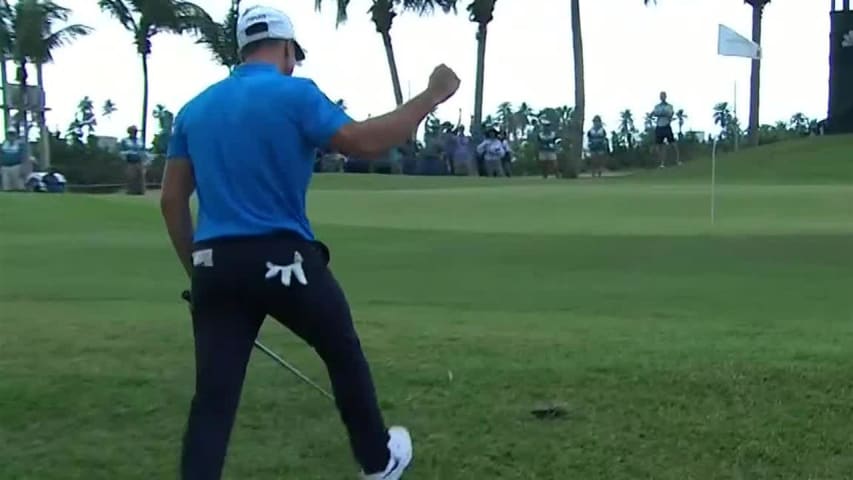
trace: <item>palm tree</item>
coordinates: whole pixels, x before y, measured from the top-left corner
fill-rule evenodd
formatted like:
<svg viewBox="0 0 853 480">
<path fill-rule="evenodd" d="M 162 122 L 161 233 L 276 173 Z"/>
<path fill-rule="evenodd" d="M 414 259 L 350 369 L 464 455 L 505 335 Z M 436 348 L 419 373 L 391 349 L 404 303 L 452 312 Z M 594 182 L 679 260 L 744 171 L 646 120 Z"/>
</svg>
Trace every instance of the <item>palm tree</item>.
<svg viewBox="0 0 853 480">
<path fill-rule="evenodd" d="M 481 129 L 484 91 L 484 77 L 486 45 L 488 29 L 488 24 L 493 20 L 493 16 L 496 0 L 473 0 L 467 7 L 470 21 L 476 23 L 478 27 L 476 37 L 478 46 L 477 53 L 476 81 L 475 86 L 475 102 L 472 128 L 472 133 L 476 138 L 481 133 Z"/>
<path fill-rule="evenodd" d="M 148 116 L 149 86 L 148 59 L 151 53 L 151 39 L 157 34 L 163 32 L 179 34 L 190 32 L 200 32 L 202 27 L 213 22 L 209 15 L 200 7 L 192 2 L 180 0 L 98 0 L 99 7 L 117 19 L 125 29 L 133 34 L 136 48 L 142 63 L 143 84 L 141 132 L 141 141 L 145 144 L 147 132 Z"/>
<path fill-rule="evenodd" d="M 720 102 L 714 106 L 714 111 L 713 115 L 714 123 L 720 126 L 723 131 L 721 135 L 728 130 L 731 122 L 732 122 L 733 116 L 730 108 L 728 102 Z"/>
<path fill-rule="evenodd" d="M 574 108 L 565 105 L 556 108 L 555 111 L 561 134 L 567 134 L 574 116 Z"/>
<path fill-rule="evenodd" d="M 619 134 L 625 138 L 629 149 L 634 149 L 634 139 L 637 133 L 637 131 L 634 122 L 633 115 L 630 109 L 628 109 L 620 113 Z"/>
<path fill-rule="evenodd" d="M 809 126 L 809 120 L 807 116 L 800 112 L 793 114 L 790 120 L 790 126 L 792 130 L 799 134 L 807 133 Z"/>
<path fill-rule="evenodd" d="M 161 130 L 171 130 L 172 124 L 174 119 L 174 115 L 165 105 L 161 104 L 157 104 L 154 109 L 152 113 L 153 117 L 158 120 L 159 126 Z"/>
<path fill-rule="evenodd" d="M 685 121 L 688 117 L 683 109 L 679 109 L 679 110 L 675 112 L 675 117 L 678 123 L 678 133 L 679 139 L 683 138 L 683 128 Z"/>
<path fill-rule="evenodd" d="M 455 12 L 457 0 L 372 0 L 372 4 L 368 11 L 375 26 L 377 32 L 381 35 L 389 67 L 396 104 L 401 106 L 403 102 L 402 89 L 390 32 L 394 18 L 398 15 L 398 11 L 410 11 L 422 16 L 430 14 L 438 7 L 446 13 L 451 11 Z M 343 24 L 348 18 L 347 8 L 351 0 L 335 0 L 337 9 L 336 26 Z M 321 0 L 315 0 L 315 9 L 319 12 L 325 2 Z"/>
<path fill-rule="evenodd" d="M 758 133 L 759 123 L 760 89 L 760 71 L 761 63 L 760 59 L 753 59 L 751 66 L 750 97 L 749 130 L 749 140 L 751 145 L 758 146 L 759 137 Z M 752 40 L 759 45 L 761 44 L 762 20 L 764 8 L 772 0 L 743 0 L 752 7 Z"/>
<path fill-rule="evenodd" d="M 525 102 L 522 102 L 514 114 L 514 122 L 518 130 L 517 137 L 524 136 L 527 132 L 531 124 L 531 119 L 534 115 L 533 109 Z"/>
<path fill-rule="evenodd" d="M 109 118 L 112 114 L 118 110 L 116 105 L 111 99 L 107 99 L 104 103 L 102 107 L 102 116 Z"/>
<path fill-rule="evenodd" d="M 65 133 L 66 139 L 72 144 L 81 144 L 84 135 L 83 132 L 83 127 L 80 123 L 76 116 L 70 123 Z"/>
<path fill-rule="evenodd" d="M 236 38 L 237 27 L 240 11 L 239 11 L 242 0 L 231 0 L 231 5 L 223 22 L 219 23 L 213 21 L 206 23 L 202 23 L 199 31 L 200 37 L 196 43 L 204 45 L 209 49 L 218 63 L 229 69 L 229 73 L 235 67 L 241 63 L 238 44 Z"/>
<path fill-rule="evenodd" d="M 77 111 L 77 115 L 75 119 L 81 131 L 85 128 L 87 137 L 93 135 L 98 124 L 95 112 L 94 104 L 90 97 L 86 96 L 78 102 Z"/>
<path fill-rule="evenodd" d="M 510 102 L 503 102 L 498 105 L 496 115 L 503 131 L 513 140 L 515 139 L 516 135 L 515 113 Z"/>
<path fill-rule="evenodd" d="M 655 129 L 655 122 L 656 118 L 652 112 L 647 112 L 644 117 L 644 131 L 647 133 Z"/>
<path fill-rule="evenodd" d="M 573 46 L 575 101 L 572 128 L 570 134 L 571 156 L 570 161 L 575 165 L 581 165 L 583 151 L 582 147 L 585 110 L 585 93 L 583 47 L 580 10 L 580 0 L 571 0 L 570 8 Z M 657 0 L 642 0 L 645 6 Z"/>
<path fill-rule="evenodd" d="M 494 115 L 489 114 L 483 119 L 482 126 L 486 128 L 487 129 L 491 128 L 495 128 L 497 127 L 499 122 L 492 116 Z"/>
<path fill-rule="evenodd" d="M 167 151 L 172 131 L 175 115 L 162 104 L 157 104 L 152 112 L 154 117 L 158 122 L 159 132 L 155 134 L 152 141 L 152 145 L 154 153 L 160 155 L 165 155 Z"/>
<path fill-rule="evenodd" d="M 39 93 L 44 91 L 44 78 L 43 65 L 52 61 L 55 49 L 68 44 L 74 40 L 91 32 L 91 27 L 79 24 L 68 25 L 57 29 L 56 24 L 68 21 L 71 10 L 48 0 L 21 0 L 14 6 L 13 21 L 14 56 L 19 64 L 19 75 L 22 93 L 27 91 L 28 78 L 27 63 L 34 63 L 36 67 L 37 84 Z M 35 105 L 39 110 L 36 117 L 40 131 L 42 151 L 42 162 L 44 167 L 49 167 L 49 142 L 43 105 Z M 23 103 L 26 97 L 22 94 L 20 110 L 25 111 Z M 24 125 L 24 135 L 29 131 L 28 126 Z M 21 117 L 26 125 L 26 112 Z M 42 96 L 40 103 L 44 100 Z"/>
<path fill-rule="evenodd" d="M 580 0 L 571 0 L 571 21 L 574 68 L 575 98 L 574 115 L 569 135 L 570 151 L 569 161 L 576 165 L 581 165 L 583 152 L 582 148 L 585 111 L 585 84 L 582 35 L 580 9 Z"/>
</svg>

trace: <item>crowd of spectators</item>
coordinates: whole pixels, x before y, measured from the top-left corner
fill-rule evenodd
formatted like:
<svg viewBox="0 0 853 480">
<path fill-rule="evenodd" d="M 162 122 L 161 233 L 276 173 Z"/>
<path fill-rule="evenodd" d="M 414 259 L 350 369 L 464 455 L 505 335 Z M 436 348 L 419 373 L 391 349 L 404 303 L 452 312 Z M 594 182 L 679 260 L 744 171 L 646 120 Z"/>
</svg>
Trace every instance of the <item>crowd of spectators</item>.
<svg viewBox="0 0 853 480">
<path fill-rule="evenodd" d="M 440 131 L 427 135 L 423 143 L 413 139 L 405 144 L 393 149 L 381 158 L 372 161 L 346 156 L 333 150 L 317 151 L 314 172 L 380 173 L 395 174 L 426 175 L 490 176 L 495 177 L 511 176 L 514 157 L 512 149 L 504 133 L 494 128 L 485 129 L 481 140 L 477 141 L 467 133 L 464 126 L 453 126 L 449 124 L 443 124 Z"/>
</svg>

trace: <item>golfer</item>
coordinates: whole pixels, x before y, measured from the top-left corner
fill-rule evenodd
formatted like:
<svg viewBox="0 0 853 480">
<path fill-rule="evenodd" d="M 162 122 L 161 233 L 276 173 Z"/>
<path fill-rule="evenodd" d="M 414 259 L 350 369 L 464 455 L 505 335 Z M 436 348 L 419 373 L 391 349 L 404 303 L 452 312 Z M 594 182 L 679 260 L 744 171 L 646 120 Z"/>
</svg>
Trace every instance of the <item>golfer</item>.
<svg viewBox="0 0 853 480">
<path fill-rule="evenodd" d="M 330 251 L 315 238 L 305 212 L 306 191 L 312 175 L 314 150 L 327 147 L 362 158 L 376 158 L 407 141 L 428 113 L 455 93 L 460 83 L 454 72 L 442 64 L 433 71 L 426 90 L 393 112 L 361 122 L 354 121 L 309 79 L 291 77 L 295 65 L 305 57 L 288 16 L 273 8 L 255 7 L 246 10 L 238 20 L 237 38 L 243 62 L 228 78 L 215 84 L 186 104 L 176 117 L 162 189 L 161 207 L 167 230 L 180 260 L 191 280 L 193 333 L 195 338 L 196 384 L 185 433 L 180 472 L 184 480 L 219 480 L 253 343 L 266 315 L 274 317 L 315 349 L 328 369 L 338 410 L 349 435 L 351 447 L 365 479 L 399 480 L 413 457 L 410 434 L 402 427 L 387 429 L 378 405 L 370 370 L 361 348 L 344 293 L 327 265 Z M 198 200 L 198 220 L 194 231 L 189 200 L 195 190 Z"/>
</svg>

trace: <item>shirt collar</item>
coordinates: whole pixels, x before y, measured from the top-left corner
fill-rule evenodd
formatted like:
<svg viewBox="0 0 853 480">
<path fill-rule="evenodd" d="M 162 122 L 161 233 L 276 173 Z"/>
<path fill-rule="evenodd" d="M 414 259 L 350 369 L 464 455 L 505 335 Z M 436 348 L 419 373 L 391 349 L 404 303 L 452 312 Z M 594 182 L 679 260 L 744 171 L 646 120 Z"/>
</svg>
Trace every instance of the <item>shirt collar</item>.
<svg viewBox="0 0 853 480">
<path fill-rule="evenodd" d="M 268 63 L 254 62 L 252 63 L 247 63 L 239 65 L 233 72 L 233 74 L 242 76 L 253 75 L 268 73 L 280 73 L 275 65 Z"/>
</svg>

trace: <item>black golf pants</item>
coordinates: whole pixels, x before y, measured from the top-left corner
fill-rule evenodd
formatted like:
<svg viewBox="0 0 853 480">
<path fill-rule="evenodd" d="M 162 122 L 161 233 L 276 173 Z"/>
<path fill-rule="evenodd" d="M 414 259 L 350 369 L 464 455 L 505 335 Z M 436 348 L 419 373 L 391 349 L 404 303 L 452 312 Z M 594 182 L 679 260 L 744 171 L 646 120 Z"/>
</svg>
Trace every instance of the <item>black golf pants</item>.
<svg viewBox="0 0 853 480">
<path fill-rule="evenodd" d="M 272 316 L 313 347 L 326 365 L 339 412 L 347 430 L 354 455 L 364 471 L 370 473 L 384 470 L 389 460 L 388 437 L 378 404 L 369 368 L 353 325 L 349 306 L 341 288 L 327 266 L 329 258 L 327 247 L 317 242 L 309 242 L 289 233 L 262 237 L 231 238 L 199 243 L 194 246 L 193 261 L 192 295 L 196 366 L 196 383 L 184 439 L 181 463 L 181 475 L 183 480 L 217 480 L 221 478 L 228 443 L 237 410 L 248 361 L 257 335 L 266 315 Z"/>
</svg>

